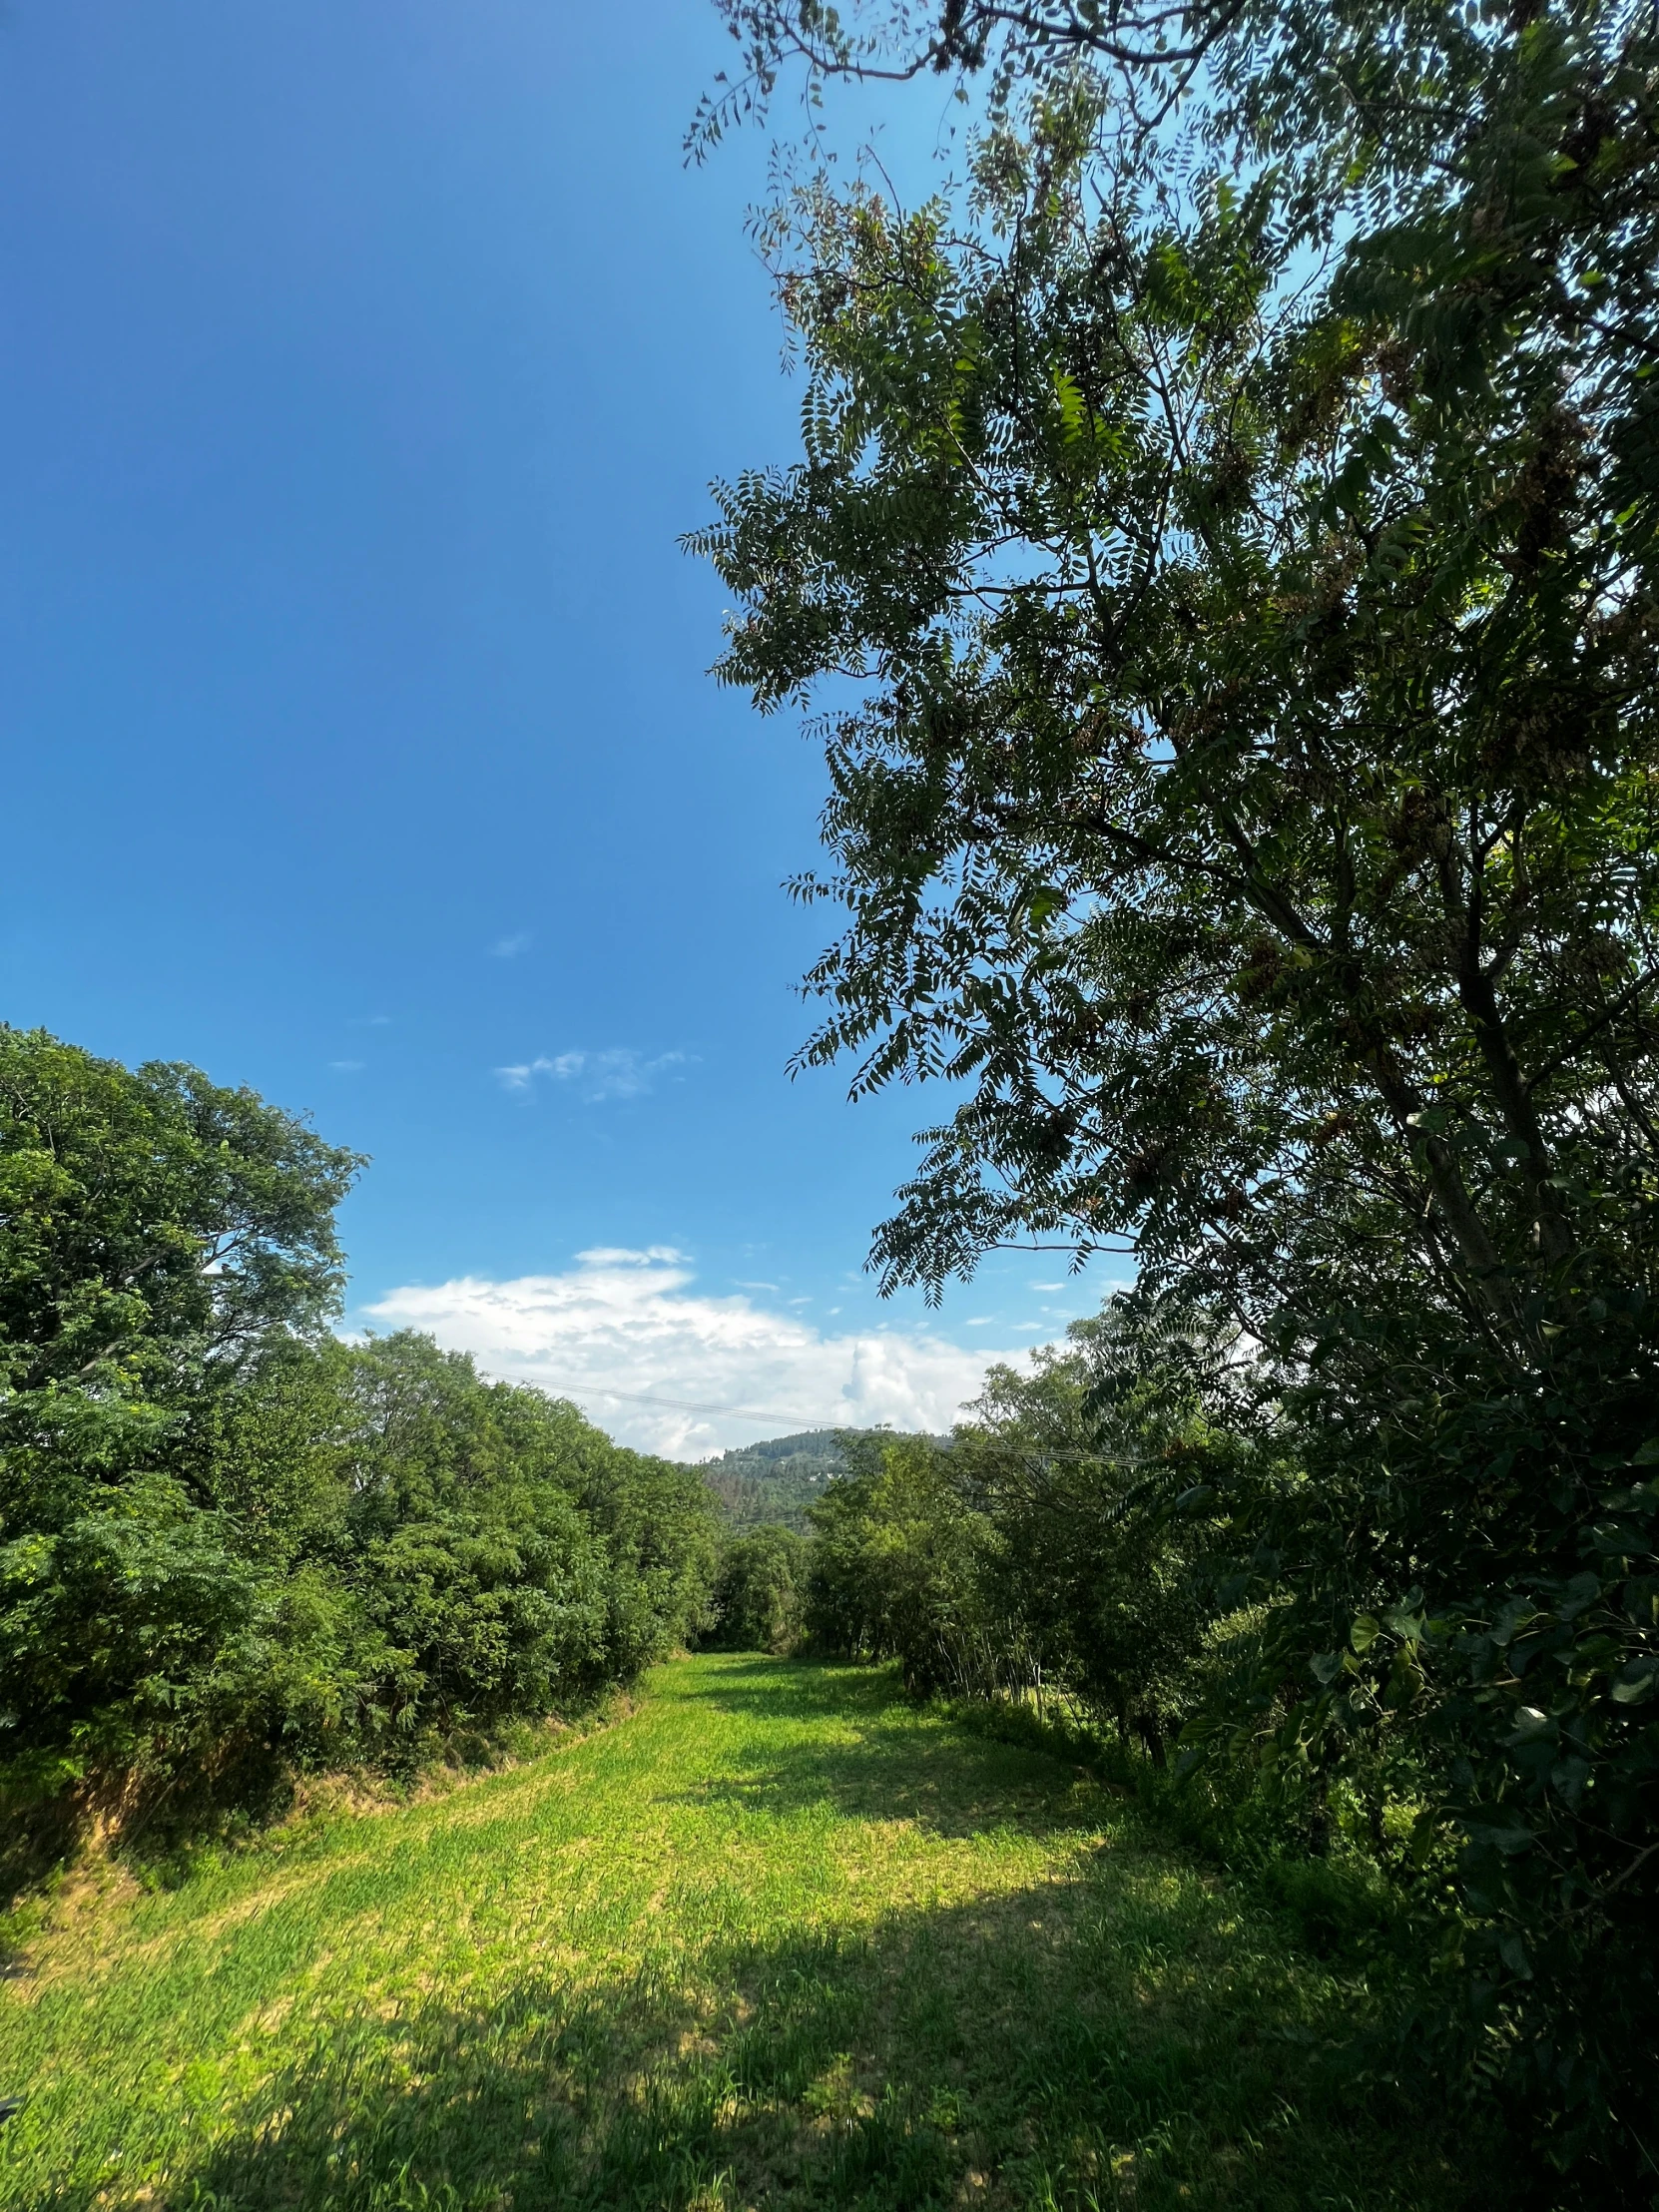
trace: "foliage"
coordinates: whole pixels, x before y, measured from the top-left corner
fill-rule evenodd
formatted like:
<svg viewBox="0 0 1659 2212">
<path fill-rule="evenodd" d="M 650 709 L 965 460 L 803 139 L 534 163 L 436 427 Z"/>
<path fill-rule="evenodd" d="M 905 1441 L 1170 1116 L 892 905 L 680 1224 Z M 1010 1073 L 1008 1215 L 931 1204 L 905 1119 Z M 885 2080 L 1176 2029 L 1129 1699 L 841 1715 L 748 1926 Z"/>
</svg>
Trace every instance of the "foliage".
<svg viewBox="0 0 1659 2212">
<path fill-rule="evenodd" d="M 58 1521 L 7 1519 L 0 1615 L 0 1675 L 11 1710 L 5 1783 L 14 1795 L 38 1797 L 73 1782 L 129 1773 L 158 1782 L 184 1776 L 234 1802 L 258 1776 L 363 1759 L 406 1769 L 452 1735 L 558 1709 L 626 1680 L 702 1623 L 717 1545 L 714 1507 L 695 1473 L 618 1449 L 567 1404 L 477 1377 L 470 1360 L 406 1333 L 356 1348 L 284 1346 L 212 1404 L 213 1424 L 157 1467 L 87 1490 Z"/>
<path fill-rule="evenodd" d="M 1218 1693 L 1217 1570 L 1224 1539 L 1214 1514 L 1217 1491 L 1240 1483 L 1253 1454 L 1234 1407 L 1205 1399 L 1204 1381 L 1225 1379 L 1234 1345 L 1193 1332 L 1169 1337 L 1153 1360 L 1120 1301 L 1095 1319 L 1072 1324 L 1066 1345 L 1037 1354 L 1031 1374 L 993 1368 L 974 1422 L 958 1428 L 954 1458 L 959 1486 L 996 1528 L 998 1607 L 1033 1656 L 1036 1686 L 1047 1680 L 1142 1743 L 1156 1765 L 1164 1765 L 1167 1745 L 1193 1716 L 1213 1708 Z"/>
<path fill-rule="evenodd" d="M 142 1825 L 164 1801 L 177 1822 L 263 1802 L 292 1769 L 365 1761 L 407 1769 L 445 1740 L 581 1700 L 638 1672 L 702 1623 L 715 1561 L 718 1513 L 696 1472 L 618 1449 L 568 1404 L 479 1378 L 470 1361 L 410 1334 L 348 1348 L 322 1333 L 339 1275 L 331 1212 L 356 1162 L 247 1092 L 222 1092 L 188 1068 L 121 1069 L 44 1037 L 0 1031 L 0 1257 L 8 1385 L 0 1399 L 0 1794 L 13 1822 L 63 1799 L 124 1793 Z"/>
<path fill-rule="evenodd" d="M 812 972 L 830 1011 L 806 1058 L 858 1055 L 857 1087 L 941 1075 L 964 1092 L 874 1245 L 886 1283 L 938 1283 L 1006 1241 L 1135 1251 L 1149 1311 L 1221 1313 L 1261 1349 L 1256 1465 L 1290 1432 L 1298 1482 L 1241 1481 L 1222 1500 L 1266 1627 L 1259 1680 L 1230 1715 L 1280 1765 L 1410 1757 L 1423 1792 L 1416 1843 L 1425 1864 L 1457 1842 L 1471 2051 L 1510 2086 L 1554 2159 L 1603 2158 L 1603 2187 L 1656 2168 L 1642 2119 L 1659 2097 L 1651 1944 L 1659 1929 L 1659 1582 L 1655 1304 L 1659 466 L 1653 381 L 1659 219 L 1659 49 L 1650 10 L 1599 0 L 1480 10 L 1429 0 L 1142 7 L 798 8 L 729 0 L 750 71 L 704 118 L 711 135 L 801 55 L 815 73 L 990 70 L 966 185 L 917 210 L 822 166 L 786 191 L 764 231 L 808 373 L 802 463 L 718 488 L 720 520 L 697 539 L 739 602 L 722 673 L 771 708 L 832 681 L 827 839 L 850 927 Z"/>
<path fill-rule="evenodd" d="M 245 1090 L 225 1090 L 186 1066 L 153 1062 L 133 1072 L 37 1032 L 0 1027 L 0 1417 L 11 1470 L 27 1464 L 48 1487 L 74 1465 L 94 1476 L 121 1472 L 169 1432 L 170 1414 L 188 1397 L 231 1376 L 276 1333 L 314 1334 L 337 1301 L 341 1261 L 331 1216 L 361 1162 Z"/>
<path fill-rule="evenodd" d="M 1204 1380 L 1226 1374 L 1231 1347 L 1194 1333 L 1169 1338 L 1154 1364 L 1124 1302 L 1070 1328 L 1067 1345 L 1038 1353 L 1031 1374 L 993 1368 L 975 1420 L 959 1424 L 947 1447 L 925 1437 L 871 1437 L 855 1450 L 855 1466 L 817 1505 L 808 1617 L 823 1644 L 848 1657 L 897 1659 L 911 1689 L 974 1698 L 1063 1696 L 1142 1744 L 1158 1766 L 1182 1726 L 1214 1709 L 1227 1639 L 1218 1633 L 1217 1577 L 1226 1537 L 1214 1505 L 1220 1487 L 1239 1483 L 1253 1456 L 1250 1439 L 1204 1398 Z"/>
<path fill-rule="evenodd" d="M 725 1547 L 710 1604 L 715 1626 L 704 1640 L 724 1649 L 787 1653 L 801 1638 L 810 1546 L 792 1527 L 769 1522 L 737 1535 Z"/>
<path fill-rule="evenodd" d="M 1140 2212 L 1449 2212 L 1500 2200 L 1501 2144 L 1423 2101 L 1378 2091 L 1344 2057 L 1380 2008 L 1367 1970 L 1339 1940 L 1316 1957 L 1249 1889 L 1189 1864 L 1143 1826 L 1132 1803 L 1053 1758 L 973 1734 L 900 1698 L 886 1673 L 703 1653 L 656 1674 L 630 1716 L 540 1759 L 399 1808 L 318 1814 L 164 1891 L 110 1895 L 95 1916 L 66 1905 L 0 1985 L 0 2043 L 29 2100 L 0 2137 L 0 2205 L 82 2212 L 95 2205 L 387 2208 L 554 2204 L 592 2212 L 791 2205 L 803 2212 L 907 2212 L 971 2201 L 1028 2212 L 1133 2203 Z"/>
<path fill-rule="evenodd" d="M 836 1430 L 801 1432 L 725 1452 L 717 1459 L 701 1463 L 703 1475 L 720 1498 L 732 1525 L 743 1529 L 774 1521 L 804 1535 L 809 1527 L 807 1507 L 842 1464 Z"/>
<path fill-rule="evenodd" d="M 948 1450 L 929 1436 L 867 1433 L 845 1437 L 846 1473 L 832 1481 L 811 1512 L 814 1529 L 806 1617 L 809 1633 L 827 1649 L 855 1659 L 898 1659 L 906 1688 L 915 1693 L 976 1688 L 986 1663 L 994 1664 L 1003 1639 L 986 1634 L 986 1570 L 990 1531 L 982 1516 L 968 1509 L 952 1483 Z"/>
</svg>

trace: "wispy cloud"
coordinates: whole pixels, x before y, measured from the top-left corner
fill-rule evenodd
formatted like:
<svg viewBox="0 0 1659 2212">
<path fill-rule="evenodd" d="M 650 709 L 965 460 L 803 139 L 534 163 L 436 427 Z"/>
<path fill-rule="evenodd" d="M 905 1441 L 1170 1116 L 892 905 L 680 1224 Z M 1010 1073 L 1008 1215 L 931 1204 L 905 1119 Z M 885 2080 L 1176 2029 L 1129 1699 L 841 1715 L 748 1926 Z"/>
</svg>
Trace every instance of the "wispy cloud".
<svg viewBox="0 0 1659 2212">
<path fill-rule="evenodd" d="M 494 1375 L 529 1382 L 576 1400 L 598 1424 L 635 1446 L 691 1458 L 796 1426 L 888 1423 L 903 1429 L 943 1430 L 980 1391 L 988 1365 L 1024 1359 L 1016 1350 L 969 1349 L 920 1332 L 826 1334 L 795 1313 L 769 1310 L 744 1296 L 701 1296 L 683 1256 L 670 1246 L 591 1249 L 564 1273 L 499 1281 L 468 1277 L 436 1286 L 399 1288 L 365 1310 L 369 1322 L 428 1331 L 447 1347 L 469 1351 Z"/>
<path fill-rule="evenodd" d="M 582 1266 L 592 1269 L 623 1267 L 647 1267 L 657 1264 L 675 1266 L 685 1263 L 687 1256 L 675 1247 L 664 1245 L 653 1245 L 644 1248 L 608 1247 L 592 1247 L 579 1252 L 575 1257 Z"/>
<path fill-rule="evenodd" d="M 362 1070 L 365 1064 L 361 1059 L 339 1059 L 328 1062 L 331 1070 L 338 1072 L 357 1072 Z"/>
<path fill-rule="evenodd" d="M 528 948 L 533 941 L 531 932 L 519 932 L 498 938 L 489 948 L 490 956 L 502 959 L 514 958 Z"/>
<path fill-rule="evenodd" d="M 570 1088 L 587 1104 L 642 1096 L 653 1089 L 658 1078 L 672 1068 L 689 1064 L 688 1056 L 676 1050 L 651 1057 L 630 1048 L 611 1048 L 599 1051 L 575 1050 L 496 1068 L 494 1072 L 507 1091 L 522 1093 L 532 1090 L 539 1076 Z"/>
</svg>

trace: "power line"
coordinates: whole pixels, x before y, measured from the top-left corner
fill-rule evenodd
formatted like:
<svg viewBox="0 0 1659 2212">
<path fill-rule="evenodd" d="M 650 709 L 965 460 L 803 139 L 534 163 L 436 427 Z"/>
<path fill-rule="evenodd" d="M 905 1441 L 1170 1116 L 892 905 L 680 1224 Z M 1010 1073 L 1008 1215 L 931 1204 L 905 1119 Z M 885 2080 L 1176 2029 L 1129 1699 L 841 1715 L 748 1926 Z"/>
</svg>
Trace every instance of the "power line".
<svg viewBox="0 0 1659 2212">
<path fill-rule="evenodd" d="M 614 1399 L 687 1411 L 732 1414 L 759 1420 L 781 1420 L 799 1423 L 802 1427 L 830 1429 L 848 1425 L 845 1420 L 826 1419 L 785 1410 L 748 1408 L 736 1405 L 707 1402 L 684 1401 L 645 1393 L 632 1393 L 590 1384 L 564 1385 L 549 1382 L 543 1385 L 551 1389 L 568 1391 L 572 1396 L 599 1395 Z"/>
</svg>

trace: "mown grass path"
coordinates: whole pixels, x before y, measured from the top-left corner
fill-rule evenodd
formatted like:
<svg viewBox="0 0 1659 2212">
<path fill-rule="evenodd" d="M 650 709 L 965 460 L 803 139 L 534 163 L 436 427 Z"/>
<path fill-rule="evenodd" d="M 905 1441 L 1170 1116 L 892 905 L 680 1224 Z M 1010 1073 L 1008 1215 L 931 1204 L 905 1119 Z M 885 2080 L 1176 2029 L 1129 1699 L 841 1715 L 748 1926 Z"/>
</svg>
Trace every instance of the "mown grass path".
<svg viewBox="0 0 1659 2212">
<path fill-rule="evenodd" d="M 1366 2094 L 1321 2052 L 1365 2009 L 1365 1991 L 1295 1952 L 1275 1919 L 1152 1838 L 1122 1804 L 1069 1767 L 913 1710 L 884 1676 L 746 1657 L 704 1656 L 658 1669 L 633 1716 L 549 1756 L 405 1810 L 329 1820 L 163 1892 L 66 1913 L 0 1992 L 0 2094 L 26 2089 L 27 2108 L 0 2131 L 0 2205 L 44 2207 L 572 2208 L 1062 2206 L 1441 2207 L 1468 2202 L 1431 2130 Z"/>
</svg>

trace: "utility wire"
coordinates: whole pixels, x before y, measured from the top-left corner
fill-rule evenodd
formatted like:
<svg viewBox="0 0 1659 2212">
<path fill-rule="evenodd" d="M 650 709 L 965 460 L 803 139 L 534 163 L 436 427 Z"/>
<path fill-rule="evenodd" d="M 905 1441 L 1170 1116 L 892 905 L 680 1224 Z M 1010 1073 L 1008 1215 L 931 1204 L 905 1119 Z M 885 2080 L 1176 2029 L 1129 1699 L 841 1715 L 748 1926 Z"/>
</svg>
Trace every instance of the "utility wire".
<svg viewBox="0 0 1659 2212">
<path fill-rule="evenodd" d="M 847 1426 L 847 1420 L 826 1419 L 778 1409 L 760 1409 L 720 1403 L 687 1401 L 643 1393 L 633 1393 L 588 1384 L 566 1385 L 550 1382 L 542 1386 L 574 1396 L 591 1395 L 687 1411 L 732 1414 L 765 1421 L 780 1420 L 799 1423 L 803 1428 L 832 1429 Z"/>
</svg>

